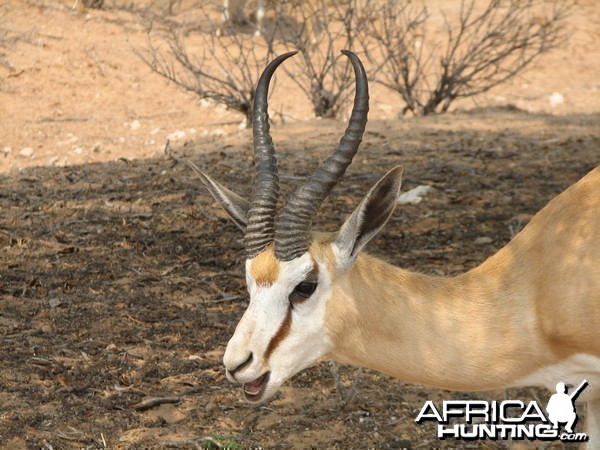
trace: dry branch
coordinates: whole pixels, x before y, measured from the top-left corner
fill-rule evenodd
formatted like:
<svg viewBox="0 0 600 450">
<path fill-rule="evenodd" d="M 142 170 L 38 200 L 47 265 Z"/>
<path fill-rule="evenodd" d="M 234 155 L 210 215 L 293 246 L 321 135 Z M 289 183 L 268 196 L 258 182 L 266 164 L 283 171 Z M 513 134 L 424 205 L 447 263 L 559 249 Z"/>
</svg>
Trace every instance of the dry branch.
<svg viewBox="0 0 600 450">
<path fill-rule="evenodd" d="M 206 448 L 206 443 L 210 443 L 214 446 L 218 448 L 223 448 L 223 445 L 216 439 L 210 436 L 205 436 L 200 438 L 175 441 L 164 441 L 160 443 L 166 448 L 188 448 L 191 446 L 198 449 Z"/>
<path fill-rule="evenodd" d="M 181 401 L 181 397 L 156 397 L 152 398 L 149 398 L 132 406 L 137 411 L 144 411 L 153 408 L 162 404 L 176 404 Z"/>
</svg>

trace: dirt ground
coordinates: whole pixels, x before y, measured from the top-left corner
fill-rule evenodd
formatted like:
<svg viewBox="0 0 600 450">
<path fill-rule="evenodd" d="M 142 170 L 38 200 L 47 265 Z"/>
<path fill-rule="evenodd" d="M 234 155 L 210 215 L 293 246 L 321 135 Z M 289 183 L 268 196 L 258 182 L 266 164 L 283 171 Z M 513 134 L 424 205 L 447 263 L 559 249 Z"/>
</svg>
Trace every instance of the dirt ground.
<svg viewBox="0 0 600 450">
<path fill-rule="evenodd" d="M 252 140 L 238 113 L 205 104 L 154 75 L 131 50 L 145 42 L 139 6 L 80 11 L 69 3 L 8 1 L 0 5 L 0 27 L 19 39 L 0 51 L 0 132 L 0 447 L 5 449 L 154 448 L 242 447 L 251 448 L 536 448 L 540 444 L 438 442 L 434 428 L 413 422 L 425 399 L 548 399 L 548 391 L 532 389 L 479 393 L 446 392 L 408 385 L 376 372 L 340 366 L 340 383 L 336 384 L 326 361 L 295 376 L 271 402 L 257 407 L 244 403 L 240 390 L 227 382 L 220 358 L 247 303 L 239 232 L 179 159 L 190 159 L 237 193 L 251 190 Z M 396 164 L 405 164 L 404 191 L 423 184 L 435 188 L 420 204 L 400 206 L 384 231 L 369 247 L 369 251 L 407 269 L 449 276 L 475 267 L 502 246 L 552 198 L 600 163 L 600 49 L 600 12 L 593 2 L 581 1 L 569 19 L 573 34 L 568 46 L 549 54 L 521 77 L 474 101 L 458 103 L 456 111 L 442 116 L 397 119 L 401 107 L 388 92 L 373 88 L 372 113 L 361 151 L 316 221 L 320 229 L 335 230 L 375 180 Z M 272 129 L 278 149 L 285 195 L 332 150 L 344 128 L 343 121 L 311 119 L 310 108 L 296 94 L 273 97 L 273 108 L 288 113 L 286 123 L 275 122 Z M 169 396 L 169 402 L 146 408 L 145 401 Z M 189 15 L 195 5 L 182 2 L 176 14 Z M 294 87 L 283 78 L 277 89 L 293 92 Z M 167 137 L 173 142 L 173 155 L 163 153 Z M 356 379 L 356 389 L 350 401 L 344 401 Z M 574 448 L 554 442 L 544 448 Z"/>
</svg>

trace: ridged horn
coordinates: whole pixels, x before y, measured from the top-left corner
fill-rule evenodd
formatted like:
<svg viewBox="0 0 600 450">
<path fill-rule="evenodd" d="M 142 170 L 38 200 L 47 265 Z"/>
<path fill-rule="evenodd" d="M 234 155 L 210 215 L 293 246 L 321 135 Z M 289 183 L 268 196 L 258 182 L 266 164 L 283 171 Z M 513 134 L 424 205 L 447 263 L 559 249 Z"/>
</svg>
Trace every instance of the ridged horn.
<svg viewBox="0 0 600 450">
<path fill-rule="evenodd" d="M 255 167 L 256 175 L 246 229 L 244 238 L 244 242 L 248 259 L 252 258 L 265 249 L 274 240 L 274 223 L 279 190 L 279 181 L 274 147 L 269 131 L 268 100 L 268 90 L 271 78 L 277 68 L 283 61 L 298 53 L 294 51 L 282 55 L 273 60 L 262 73 L 257 86 L 254 99 L 253 114 L 253 136 L 255 155 Z"/>
<path fill-rule="evenodd" d="M 289 198 L 276 222 L 274 240 L 276 258 L 282 261 L 289 261 L 301 255 L 307 251 L 310 243 L 309 235 L 312 217 L 321 204 L 344 174 L 356 153 L 361 142 L 366 125 L 369 106 L 368 81 L 364 68 L 359 58 L 352 51 L 342 50 L 343 54 L 349 58 L 354 70 L 356 81 L 355 95 L 353 108 L 347 129 L 333 153 L 313 175 Z"/>
</svg>

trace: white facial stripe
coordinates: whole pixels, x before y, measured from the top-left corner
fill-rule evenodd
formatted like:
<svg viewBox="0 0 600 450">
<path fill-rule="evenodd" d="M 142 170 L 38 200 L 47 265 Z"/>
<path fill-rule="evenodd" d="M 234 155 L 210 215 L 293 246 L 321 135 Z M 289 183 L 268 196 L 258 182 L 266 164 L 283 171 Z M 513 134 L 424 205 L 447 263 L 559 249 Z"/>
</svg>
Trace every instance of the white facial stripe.
<svg viewBox="0 0 600 450">
<path fill-rule="evenodd" d="M 288 295 L 297 284 L 303 281 L 313 268 L 311 257 L 309 253 L 305 253 L 300 257 L 290 261 L 281 263 L 281 273 L 279 279 L 283 283 L 289 288 Z"/>
</svg>

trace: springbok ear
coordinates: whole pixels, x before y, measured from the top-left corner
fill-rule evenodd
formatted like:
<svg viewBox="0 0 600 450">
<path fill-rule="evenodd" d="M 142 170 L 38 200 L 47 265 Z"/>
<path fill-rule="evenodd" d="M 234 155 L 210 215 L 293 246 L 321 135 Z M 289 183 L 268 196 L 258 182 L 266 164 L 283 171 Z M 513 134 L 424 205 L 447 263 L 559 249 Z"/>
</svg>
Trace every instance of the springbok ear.
<svg viewBox="0 0 600 450">
<path fill-rule="evenodd" d="M 243 231 L 246 230 L 248 209 L 250 209 L 251 203 L 225 187 L 218 183 L 199 169 L 195 164 L 190 161 L 186 161 L 189 167 L 191 167 L 216 200 L 217 200 L 239 228 Z"/>
<path fill-rule="evenodd" d="M 343 267 L 349 267 L 355 260 L 360 251 L 382 228 L 390 217 L 395 207 L 400 190 L 403 168 L 402 166 L 397 166 L 380 179 L 370 190 L 356 209 L 343 225 L 334 244 L 339 263 Z"/>
</svg>

